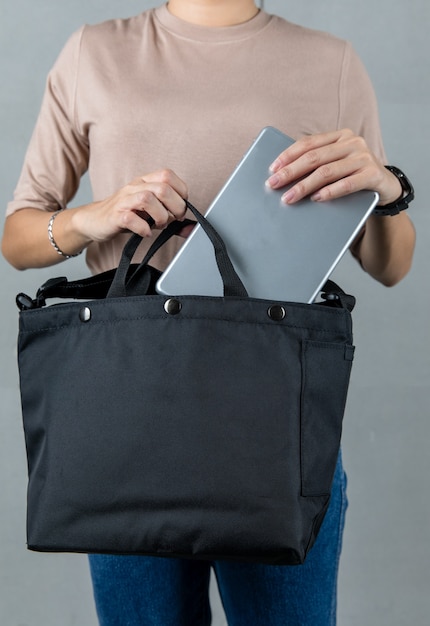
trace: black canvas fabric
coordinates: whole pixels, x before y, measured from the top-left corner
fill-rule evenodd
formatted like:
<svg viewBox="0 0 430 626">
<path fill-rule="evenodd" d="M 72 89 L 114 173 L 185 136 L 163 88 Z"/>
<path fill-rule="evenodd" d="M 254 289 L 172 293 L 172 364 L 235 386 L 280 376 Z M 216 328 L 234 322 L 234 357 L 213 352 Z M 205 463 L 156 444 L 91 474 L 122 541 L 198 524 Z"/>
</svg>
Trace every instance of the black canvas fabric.
<svg viewBox="0 0 430 626">
<path fill-rule="evenodd" d="M 16 298 L 21 310 L 18 348 L 21 396 L 29 475 L 27 517 L 27 546 L 33 550 L 170 556 L 204 559 L 230 559 L 278 564 L 301 564 L 314 542 L 329 502 L 331 485 L 339 449 L 345 403 L 353 355 L 350 300 L 334 283 L 327 285 L 324 302 L 313 305 L 250 299 L 228 262 L 219 264 L 229 295 L 222 297 L 179 296 L 170 299 L 154 293 L 157 271 L 147 265 L 153 250 L 140 266 L 130 266 L 131 254 L 118 271 L 71 283 L 64 278 L 48 281 L 33 299 L 21 294 Z M 50 297 L 69 299 L 59 304 L 44 306 Z M 205 220 L 196 212 L 197 219 L 205 226 Z"/>
</svg>

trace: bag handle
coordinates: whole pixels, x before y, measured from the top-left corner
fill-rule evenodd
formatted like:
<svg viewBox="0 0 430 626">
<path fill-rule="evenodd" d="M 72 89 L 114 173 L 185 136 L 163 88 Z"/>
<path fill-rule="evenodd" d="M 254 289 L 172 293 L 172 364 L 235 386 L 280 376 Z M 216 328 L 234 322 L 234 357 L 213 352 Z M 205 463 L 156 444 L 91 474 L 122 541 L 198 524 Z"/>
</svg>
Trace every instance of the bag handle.
<svg viewBox="0 0 430 626">
<path fill-rule="evenodd" d="M 190 202 L 186 201 L 186 206 L 193 214 L 212 243 L 218 268 L 222 279 L 224 296 L 249 297 L 246 289 L 234 268 L 229 256 L 224 242 L 216 230 L 208 221 Z M 119 265 L 108 293 L 106 297 L 124 297 L 127 293 L 127 274 L 134 254 L 142 239 L 140 235 L 134 234 L 130 238 L 123 250 Z M 160 234 L 150 248 L 142 261 L 128 281 L 133 282 L 137 276 L 146 266 L 155 253 L 170 237 L 170 228 L 175 224 L 180 224 L 180 229 L 188 222 L 173 222 Z"/>
<path fill-rule="evenodd" d="M 131 263 L 133 257 L 138 247 L 143 239 L 143 237 L 137 234 L 132 234 L 123 249 L 118 267 L 116 269 L 108 291 L 105 297 L 122 297 L 134 295 L 134 291 L 133 286 L 139 288 L 139 295 L 145 294 L 149 286 L 150 279 L 147 265 L 148 261 L 158 250 L 163 245 L 173 236 L 178 234 L 184 227 L 196 223 L 187 219 L 181 222 L 177 221 L 172 222 L 164 229 L 161 232 L 151 246 L 145 257 L 140 264 L 133 267 Z M 140 281 L 137 287 L 137 281 L 138 277 Z M 133 272 L 129 272 L 133 268 Z"/>
</svg>

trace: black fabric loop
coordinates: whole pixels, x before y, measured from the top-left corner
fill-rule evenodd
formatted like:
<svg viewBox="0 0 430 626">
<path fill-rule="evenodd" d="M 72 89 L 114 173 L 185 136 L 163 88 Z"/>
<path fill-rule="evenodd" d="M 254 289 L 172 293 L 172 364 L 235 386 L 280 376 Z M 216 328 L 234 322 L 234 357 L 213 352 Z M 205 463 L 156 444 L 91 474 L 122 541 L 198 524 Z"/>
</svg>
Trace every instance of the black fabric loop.
<svg viewBox="0 0 430 626">
<path fill-rule="evenodd" d="M 144 268 L 149 260 L 166 241 L 175 235 L 179 233 L 184 226 L 193 223 L 189 220 L 181 222 L 175 221 L 170 223 L 159 235 L 150 248 L 146 255 L 144 260 L 138 265 L 129 279 L 127 278 L 132 258 L 141 242 L 143 237 L 137 234 L 131 235 L 123 250 L 119 264 L 110 288 L 106 297 L 124 297 L 131 294 L 127 288 L 128 279 L 132 284 L 136 284 L 138 274 L 143 277 Z M 147 285 L 143 283 L 141 294 L 145 294 Z"/>
<path fill-rule="evenodd" d="M 161 232 L 152 244 L 143 259 L 130 276 L 127 282 L 127 295 L 129 295 L 129 290 L 134 288 L 135 285 L 140 285 L 142 274 L 146 272 L 146 269 L 150 260 L 161 247 L 173 236 L 179 234 L 182 229 L 186 226 L 195 224 L 194 220 L 184 219 L 186 220 L 172 222 L 164 229 Z M 147 293 L 147 288 L 146 290 L 140 293 Z"/>
<path fill-rule="evenodd" d="M 213 227 L 206 219 L 190 202 L 186 201 L 186 205 L 203 229 L 213 245 L 217 264 L 222 279 L 224 296 L 243 297 L 249 296 L 246 289 L 236 272 L 230 259 L 225 245 L 221 237 Z M 119 265 L 107 297 L 124 297 L 128 295 L 126 277 L 133 256 L 143 238 L 135 234 L 130 237 L 123 251 Z M 150 248 L 130 280 L 134 284 L 138 275 L 145 271 L 144 269 L 151 258 L 166 241 L 172 236 L 179 233 L 182 228 L 188 224 L 192 223 L 189 219 L 182 222 L 171 222 L 160 234 Z"/>
<path fill-rule="evenodd" d="M 110 288 L 106 297 L 126 297 L 126 277 L 133 257 L 143 238 L 139 235 L 133 234 L 127 242 L 123 250 L 120 261 Z"/>
<path fill-rule="evenodd" d="M 223 282 L 224 292 L 224 296 L 248 297 L 248 294 L 245 287 L 236 272 L 230 259 L 224 242 L 216 230 L 200 212 L 190 203 L 186 201 L 187 207 L 192 213 L 209 238 L 214 248 L 216 260 Z"/>
</svg>

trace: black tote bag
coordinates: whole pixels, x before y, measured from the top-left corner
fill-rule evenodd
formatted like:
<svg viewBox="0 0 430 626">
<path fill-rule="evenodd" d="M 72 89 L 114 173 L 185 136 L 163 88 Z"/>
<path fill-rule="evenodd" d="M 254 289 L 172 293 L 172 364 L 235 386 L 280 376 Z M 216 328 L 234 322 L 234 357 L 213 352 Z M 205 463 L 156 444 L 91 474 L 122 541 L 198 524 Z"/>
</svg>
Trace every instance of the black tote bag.
<svg viewBox="0 0 430 626">
<path fill-rule="evenodd" d="M 16 298 L 20 311 L 18 351 L 22 409 L 28 464 L 27 544 L 31 550 L 147 555 L 205 559 L 227 559 L 276 564 L 301 564 L 314 542 L 328 506 L 332 479 L 339 450 L 343 416 L 353 356 L 351 314 L 353 299 L 329 281 L 324 289 L 324 302 L 312 305 L 250 298 L 230 262 L 222 241 L 207 221 L 189 205 L 213 243 L 224 285 L 224 297 L 179 296 L 171 298 L 155 294 L 154 285 L 160 273 L 147 264 L 154 251 L 183 226 L 175 222 L 162 232 L 140 266 L 130 264 L 140 238 L 134 234 L 127 243 L 118 269 L 77 282 L 58 277 L 43 284 L 34 300 L 20 293 Z M 58 303 L 45 307 L 47 298 L 60 298 Z"/>
</svg>

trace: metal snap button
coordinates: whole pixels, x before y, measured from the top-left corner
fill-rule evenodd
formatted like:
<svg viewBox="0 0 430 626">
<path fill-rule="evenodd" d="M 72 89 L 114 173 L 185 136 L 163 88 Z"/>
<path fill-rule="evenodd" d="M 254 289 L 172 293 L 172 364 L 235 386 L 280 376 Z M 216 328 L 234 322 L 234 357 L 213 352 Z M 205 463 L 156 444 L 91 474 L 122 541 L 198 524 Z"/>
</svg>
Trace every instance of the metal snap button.
<svg viewBox="0 0 430 626">
<path fill-rule="evenodd" d="M 171 299 L 166 300 L 164 304 L 164 310 L 170 315 L 176 315 L 181 311 L 182 305 L 180 301 L 174 298 L 169 298 Z"/>
<path fill-rule="evenodd" d="M 91 309 L 88 307 L 85 307 L 81 308 L 79 313 L 79 317 L 82 322 L 86 322 L 90 321 L 91 317 Z"/>
<path fill-rule="evenodd" d="M 270 306 L 267 312 L 270 319 L 274 321 L 280 321 L 284 319 L 286 315 L 286 312 L 284 308 L 280 305 L 273 305 L 271 306 Z"/>
</svg>

